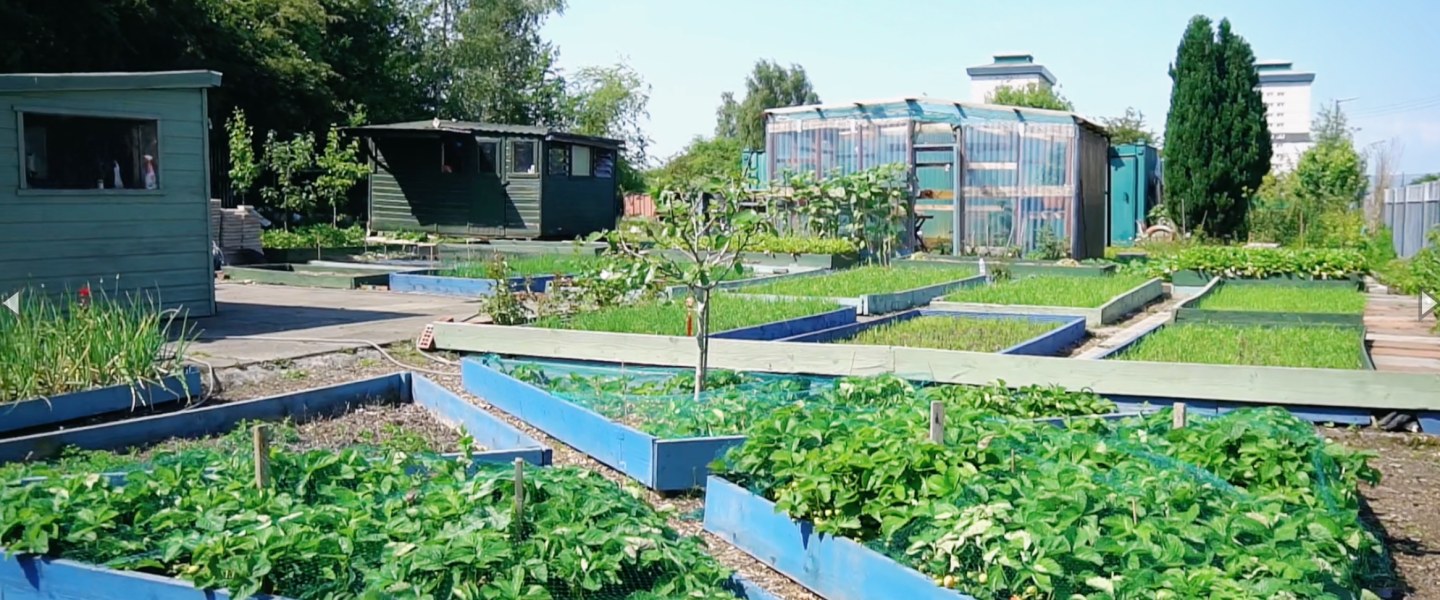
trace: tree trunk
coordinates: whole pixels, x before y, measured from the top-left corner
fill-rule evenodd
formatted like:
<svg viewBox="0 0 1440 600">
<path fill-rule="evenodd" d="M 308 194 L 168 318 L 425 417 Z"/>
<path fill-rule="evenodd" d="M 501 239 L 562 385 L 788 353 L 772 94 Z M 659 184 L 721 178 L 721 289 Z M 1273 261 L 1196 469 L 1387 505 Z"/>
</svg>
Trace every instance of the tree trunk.
<svg viewBox="0 0 1440 600">
<path fill-rule="evenodd" d="M 697 403 L 704 389 L 704 384 L 708 368 L 708 351 L 709 317 L 710 310 L 709 297 L 710 290 L 707 288 L 693 287 L 690 292 L 697 301 L 695 307 L 697 313 L 698 329 L 696 335 L 698 350 L 698 357 L 696 367 L 694 389 Z"/>
</svg>

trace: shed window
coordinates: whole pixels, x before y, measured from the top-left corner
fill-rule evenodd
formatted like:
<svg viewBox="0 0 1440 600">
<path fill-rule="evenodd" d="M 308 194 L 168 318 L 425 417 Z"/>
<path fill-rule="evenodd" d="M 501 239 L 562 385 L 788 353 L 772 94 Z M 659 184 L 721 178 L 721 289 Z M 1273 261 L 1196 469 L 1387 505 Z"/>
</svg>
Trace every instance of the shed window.
<svg viewBox="0 0 1440 600">
<path fill-rule="evenodd" d="M 512 154 L 511 174 L 537 174 L 537 153 L 536 142 L 532 140 L 517 140 L 512 142 L 511 156 Z"/>
<path fill-rule="evenodd" d="M 560 144 L 551 144 L 548 150 L 547 161 L 547 171 L 550 176 L 562 176 L 567 174 L 568 168 L 567 146 Z"/>
<path fill-rule="evenodd" d="M 441 171 L 445 173 L 460 173 L 463 168 L 463 142 L 459 140 L 442 140 L 441 145 Z"/>
<path fill-rule="evenodd" d="M 494 174 L 498 173 L 497 163 L 498 143 L 493 141 L 477 141 L 478 151 L 478 172 L 484 174 Z"/>
<path fill-rule="evenodd" d="M 35 113 L 23 113 L 25 187 L 40 189 L 159 189 L 158 123 L 154 120 L 73 116 Z"/>
<path fill-rule="evenodd" d="M 594 177 L 607 178 L 614 178 L 615 162 L 616 158 L 615 151 L 606 149 L 600 149 L 595 152 L 594 167 Z"/>
<path fill-rule="evenodd" d="M 590 177 L 592 174 L 592 153 L 590 147 L 576 145 L 571 147 L 571 157 L 572 161 L 571 170 L 571 175 L 579 177 Z"/>
</svg>

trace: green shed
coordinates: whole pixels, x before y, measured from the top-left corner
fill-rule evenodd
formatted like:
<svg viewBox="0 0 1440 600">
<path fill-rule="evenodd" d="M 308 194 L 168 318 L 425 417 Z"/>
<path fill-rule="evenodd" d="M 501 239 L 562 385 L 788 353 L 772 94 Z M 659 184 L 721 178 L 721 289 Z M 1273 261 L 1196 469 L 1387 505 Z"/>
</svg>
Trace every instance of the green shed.
<svg viewBox="0 0 1440 600">
<path fill-rule="evenodd" d="M 51 292 L 76 291 L 86 286 L 112 294 L 147 293 L 167 307 L 183 309 L 190 317 L 208 316 L 216 312 L 210 226 L 208 88 L 220 86 L 221 74 L 207 71 L 129 73 L 0 74 L 0 150 L 0 294 L 27 288 Z"/>
<path fill-rule="evenodd" d="M 622 208 L 618 192 L 617 161 L 621 141 L 566 133 L 542 127 L 434 120 L 352 128 L 350 132 L 364 136 L 374 170 L 369 181 L 369 228 L 381 231 L 408 230 L 477 238 L 569 239 L 612 228 Z"/>
<path fill-rule="evenodd" d="M 1113 246 L 1132 246 L 1148 217 L 1150 210 L 1160 203 L 1163 189 L 1159 153 L 1156 147 L 1141 143 L 1113 146 L 1109 149 L 1110 179 L 1111 183 L 1108 234 L 1109 243 Z"/>
</svg>

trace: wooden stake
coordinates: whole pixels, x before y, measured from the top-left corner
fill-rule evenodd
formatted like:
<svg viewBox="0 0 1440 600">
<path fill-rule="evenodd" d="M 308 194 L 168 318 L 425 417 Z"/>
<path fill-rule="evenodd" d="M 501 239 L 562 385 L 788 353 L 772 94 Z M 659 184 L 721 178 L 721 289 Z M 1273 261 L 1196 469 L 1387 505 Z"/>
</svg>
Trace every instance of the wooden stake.
<svg viewBox="0 0 1440 600">
<path fill-rule="evenodd" d="M 1173 420 L 1172 425 L 1172 429 L 1178 429 L 1186 427 L 1187 423 L 1186 403 L 1177 402 L 1173 404 L 1172 414 Z"/>
<path fill-rule="evenodd" d="M 252 430 L 256 487 L 262 489 L 268 487 L 270 478 L 268 438 L 268 428 L 264 425 L 255 425 Z"/>
<path fill-rule="evenodd" d="M 943 444 L 944 438 L 944 430 L 945 426 L 944 421 L 944 404 L 940 401 L 932 401 L 930 408 L 930 441 L 939 444 Z"/>
<path fill-rule="evenodd" d="M 516 457 L 514 461 L 514 503 L 512 520 L 516 529 L 516 533 L 520 532 L 522 527 L 522 520 L 524 508 L 524 467 L 525 461 L 521 458 Z"/>
</svg>

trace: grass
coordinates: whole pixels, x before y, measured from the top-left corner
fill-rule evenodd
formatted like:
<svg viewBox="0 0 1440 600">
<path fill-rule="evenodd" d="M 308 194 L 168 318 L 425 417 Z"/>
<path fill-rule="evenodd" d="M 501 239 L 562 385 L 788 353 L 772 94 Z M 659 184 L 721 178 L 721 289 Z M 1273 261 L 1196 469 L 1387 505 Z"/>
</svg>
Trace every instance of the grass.
<svg viewBox="0 0 1440 600">
<path fill-rule="evenodd" d="M 1122 360 L 1181 363 L 1344 369 L 1364 369 L 1360 353 L 1363 341 L 1360 328 L 1324 326 L 1247 326 L 1197 323 L 1167 326 L 1142 338 L 1135 346 L 1115 358 Z"/>
<path fill-rule="evenodd" d="M 979 274 L 976 270 L 967 266 L 945 267 L 900 267 L 864 266 L 825 275 L 797 278 L 729 290 L 737 293 L 808 297 L 829 297 L 852 298 L 868 294 L 893 293 L 967 278 Z"/>
<path fill-rule="evenodd" d="M 1148 281 L 1148 277 L 1137 275 L 1115 275 L 1102 277 L 1039 276 L 962 289 L 944 297 L 943 301 L 1012 305 L 1047 306 L 1085 308 L 1099 308 L 1114 298 Z"/>
<path fill-rule="evenodd" d="M 563 318 L 549 317 L 537 320 L 532 326 L 545 328 L 681 336 L 685 335 L 687 309 L 683 302 L 662 302 L 625 306 L 617 306 Z M 758 301 L 741 297 L 716 294 L 711 298 L 710 331 L 714 333 L 826 312 L 840 308 L 832 302 L 821 300 Z"/>
<path fill-rule="evenodd" d="M 839 343 L 853 344 L 895 346 L 978 352 L 998 352 L 1053 330 L 1057 324 L 1017 318 L 991 318 L 932 316 L 922 316 L 869 329 Z"/>
<path fill-rule="evenodd" d="M 54 300 L 37 291 L 22 292 L 23 306 L 19 317 L 7 310 L 0 310 L 0 404 L 63 394 L 114 385 L 157 381 L 175 372 L 192 335 L 181 320 L 172 320 L 173 312 L 161 311 L 148 296 L 118 299 L 95 293 L 89 306 L 81 306 L 78 293 L 67 293 L 64 300 Z M 178 341 L 168 348 L 171 334 L 178 336 Z"/>
<path fill-rule="evenodd" d="M 1222 285 L 1199 301 L 1197 308 L 1209 310 L 1282 312 L 1293 313 L 1363 314 L 1366 306 L 1366 296 L 1353 287 L 1309 287 L 1274 285 Z"/>
<path fill-rule="evenodd" d="M 522 256 L 506 255 L 506 261 L 511 277 L 516 277 L 557 274 L 573 274 L 583 269 L 596 261 L 596 257 L 568 254 L 535 254 Z M 481 260 L 457 262 L 438 271 L 438 276 L 480 279 L 489 279 L 489 261 Z"/>
</svg>

